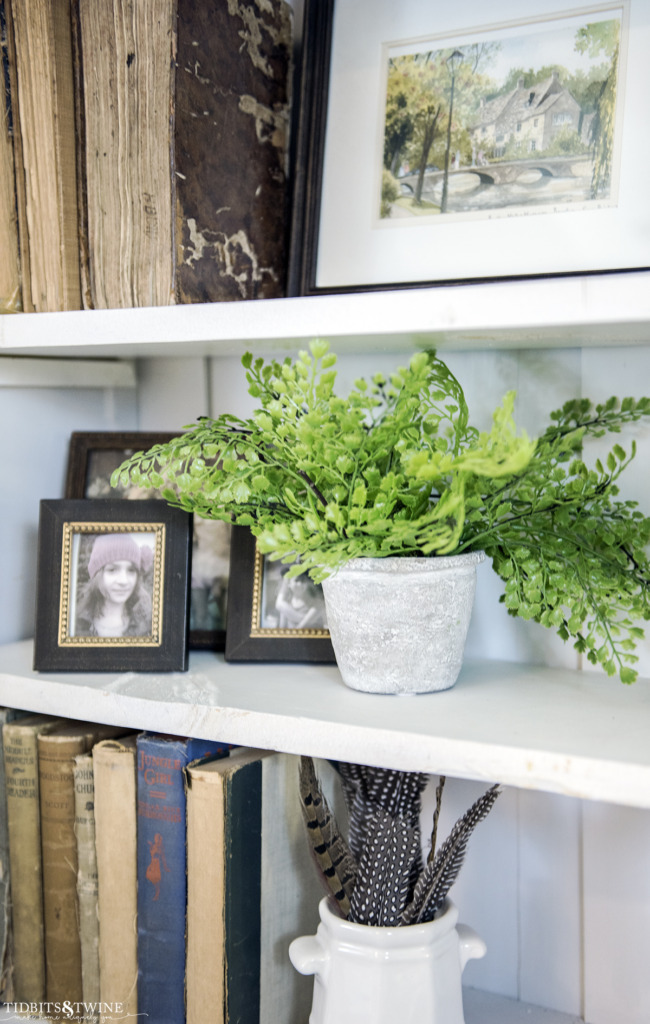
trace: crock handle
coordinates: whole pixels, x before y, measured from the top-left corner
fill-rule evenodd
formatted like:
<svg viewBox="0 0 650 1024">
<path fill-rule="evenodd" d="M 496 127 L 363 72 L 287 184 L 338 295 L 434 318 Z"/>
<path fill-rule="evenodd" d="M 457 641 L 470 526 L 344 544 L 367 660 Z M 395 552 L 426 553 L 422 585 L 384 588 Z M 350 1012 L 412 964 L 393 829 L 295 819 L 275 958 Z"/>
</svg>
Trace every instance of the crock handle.
<svg viewBox="0 0 650 1024">
<path fill-rule="evenodd" d="M 293 940 L 289 947 L 289 957 L 296 970 L 303 975 L 324 975 L 326 967 L 329 961 L 329 954 L 323 947 L 316 936 L 303 936 Z"/>
<path fill-rule="evenodd" d="M 459 949 L 461 973 L 469 960 L 482 958 L 486 954 L 487 950 L 486 944 L 473 929 L 463 924 L 458 924 L 456 928 L 459 938 Z"/>
</svg>

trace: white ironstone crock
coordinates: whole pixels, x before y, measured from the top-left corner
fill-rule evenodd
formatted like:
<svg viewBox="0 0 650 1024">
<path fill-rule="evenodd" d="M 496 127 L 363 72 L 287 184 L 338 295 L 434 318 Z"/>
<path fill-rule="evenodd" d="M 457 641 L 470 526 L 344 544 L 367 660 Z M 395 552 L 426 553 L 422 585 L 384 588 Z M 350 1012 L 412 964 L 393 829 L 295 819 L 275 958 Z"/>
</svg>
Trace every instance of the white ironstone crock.
<svg viewBox="0 0 650 1024">
<path fill-rule="evenodd" d="M 457 924 L 458 912 L 452 901 L 446 900 L 439 917 L 428 923 L 399 927 L 374 927 L 350 922 L 337 916 L 326 897 L 319 904 L 320 922 L 315 936 L 304 936 L 294 940 L 288 949 L 291 961 L 300 974 L 314 974 L 314 992 L 309 1024 L 358 1024 L 363 1021 L 384 1024 L 464 1024 L 461 976 L 468 959 L 483 957 L 486 951 L 485 943 L 467 926 Z"/>
<path fill-rule="evenodd" d="M 460 671 L 476 588 L 476 566 L 486 558 L 482 551 L 450 556 L 366 558 L 353 559 L 323 581 L 328 626 L 338 666 L 345 684 L 354 689 L 383 694 L 412 694 L 443 690 L 453 686 Z"/>
</svg>

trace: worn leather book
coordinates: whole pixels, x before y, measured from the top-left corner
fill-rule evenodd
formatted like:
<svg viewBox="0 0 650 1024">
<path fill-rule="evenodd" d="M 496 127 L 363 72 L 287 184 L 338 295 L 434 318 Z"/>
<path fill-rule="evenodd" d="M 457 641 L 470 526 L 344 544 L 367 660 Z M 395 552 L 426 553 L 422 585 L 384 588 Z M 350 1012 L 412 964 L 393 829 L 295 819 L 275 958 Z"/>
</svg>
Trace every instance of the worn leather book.
<svg viewBox="0 0 650 1024">
<path fill-rule="evenodd" d="M 70 0 L 5 0 L 5 8 L 10 9 L 15 55 L 14 82 L 12 92 L 14 145 L 19 144 L 16 190 L 19 199 L 18 214 L 24 308 L 45 311 L 78 309 L 81 305 L 80 281 L 73 68 Z M 20 195 L 24 192 L 25 212 L 21 217 Z"/>
<path fill-rule="evenodd" d="M 100 1003 L 109 1007 L 118 1002 L 126 1019 L 137 1019 L 137 858 L 136 735 L 130 735 L 119 739 L 102 741 L 93 748 L 93 758 L 95 789 L 95 829 L 97 856 L 98 886 L 100 990 Z M 114 1019 L 110 1009 L 100 1014 L 100 1021 Z"/>
<path fill-rule="evenodd" d="M 292 939 L 316 927 L 321 889 L 308 849 L 297 787 L 297 758 L 286 754 L 242 748 L 233 750 L 228 758 L 195 762 L 187 768 L 187 1024 L 205 1024 L 205 1006 L 210 1006 L 212 1024 L 232 1024 L 238 1020 L 250 1024 L 303 1024 L 308 1018 L 314 980 L 297 974 L 289 961 L 288 948 Z"/>
<path fill-rule="evenodd" d="M 42 871 L 37 736 L 60 725 L 60 719 L 45 715 L 30 715 L 3 725 L 3 733 L 12 906 L 14 998 L 18 1001 L 40 1003 L 45 997 L 44 927 L 42 903 Z"/>
<path fill-rule="evenodd" d="M 91 749 L 94 743 L 125 731 L 116 727 L 79 722 L 68 722 L 38 737 L 38 750 L 43 872 L 43 900 L 45 935 L 46 1000 L 53 1003 L 83 1003 L 77 883 L 78 865 L 75 824 L 74 758 Z"/>
<path fill-rule="evenodd" d="M 76 50 L 78 90 L 78 132 L 81 148 L 83 254 L 87 259 L 88 305 L 105 308 L 274 297 L 284 294 L 288 211 L 286 178 L 292 35 L 291 7 L 283 0 L 271 0 L 255 6 L 236 3 L 204 4 L 189 0 L 76 0 Z"/>
</svg>

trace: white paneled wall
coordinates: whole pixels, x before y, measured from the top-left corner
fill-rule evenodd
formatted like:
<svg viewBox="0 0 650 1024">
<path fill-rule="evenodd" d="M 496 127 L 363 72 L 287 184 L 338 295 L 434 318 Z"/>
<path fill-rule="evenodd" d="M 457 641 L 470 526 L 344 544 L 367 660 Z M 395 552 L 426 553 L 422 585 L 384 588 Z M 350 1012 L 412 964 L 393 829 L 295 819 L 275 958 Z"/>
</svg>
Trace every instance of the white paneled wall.
<svg viewBox="0 0 650 1024">
<path fill-rule="evenodd" d="M 81 387 L 78 382 L 74 388 L 48 387 L 0 388 L 0 435 L 2 439 L 3 487 L 0 493 L 0 560 L 4 583 L 1 591 L 0 644 L 33 636 L 37 565 L 37 545 L 39 502 L 42 498 L 63 498 L 70 434 L 74 431 L 135 430 L 137 423 L 135 390 L 124 388 Z"/>
</svg>

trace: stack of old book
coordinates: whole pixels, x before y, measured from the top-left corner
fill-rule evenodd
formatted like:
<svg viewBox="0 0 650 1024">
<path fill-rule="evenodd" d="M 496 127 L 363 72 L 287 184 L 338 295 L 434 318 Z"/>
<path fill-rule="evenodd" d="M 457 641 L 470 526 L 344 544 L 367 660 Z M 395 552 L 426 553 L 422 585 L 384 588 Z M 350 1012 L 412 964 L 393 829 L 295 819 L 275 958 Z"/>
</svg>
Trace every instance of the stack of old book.
<svg viewBox="0 0 650 1024">
<path fill-rule="evenodd" d="M 291 968 L 287 953 L 291 939 L 314 926 L 319 894 L 303 833 L 294 759 L 288 755 L 175 736 L 127 732 L 113 727 L 4 710 L 2 731 L 6 805 L 0 804 L 5 841 L 0 850 L 3 880 L 11 879 L 11 898 L 4 892 L 5 907 L 11 907 L 10 924 L 3 941 L 3 1001 L 34 1004 L 46 1020 L 79 1019 L 102 1022 L 142 1015 L 159 1024 L 204 1024 L 208 1012 L 210 1021 L 300 1024 L 308 1014 L 311 985 Z"/>
<path fill-rule="evenodd" d="M 276 297 L 284 293 L 286 270 L 288 140 L 292 38 L 291 6 L 284 0 L 270 0 L 254 7 L 228 3 L 203 4 L 188 0 L 138 0 L 138 4 L 101 0 L 0 0 L 5 97 L 0 141 L 0 311 L 130 307 L 231 299 Z"/>
</svg>

